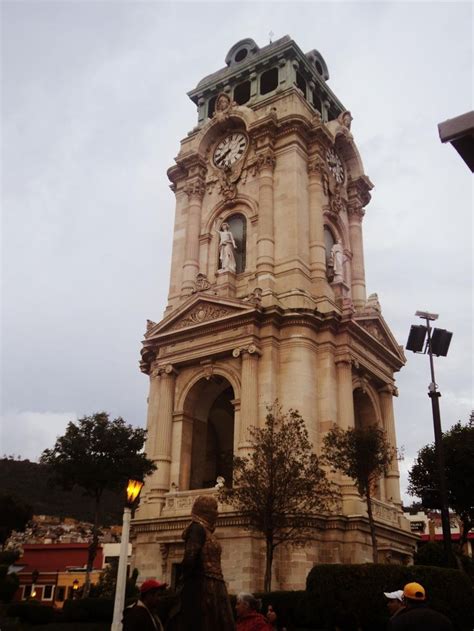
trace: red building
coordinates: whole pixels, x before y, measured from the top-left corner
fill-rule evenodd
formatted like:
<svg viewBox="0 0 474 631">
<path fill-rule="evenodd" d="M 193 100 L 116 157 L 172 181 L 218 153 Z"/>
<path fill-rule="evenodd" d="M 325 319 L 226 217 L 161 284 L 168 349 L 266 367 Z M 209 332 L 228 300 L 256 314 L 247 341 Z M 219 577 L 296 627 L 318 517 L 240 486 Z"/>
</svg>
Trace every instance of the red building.
<svg viewBox="0 0 474 631">
<path fill-rule="evenodd" d="M 20 586 L 15 596 L 15 600 L 36 600 L 42 603 L 61 607 L 65 599 L 73 597 L 74 591 L 81 588 L 85 581 L 86 569 L 89 543 L 57 543 L 53 544 L 23 544 L 23 555 L 16 561 L 16 565 L 21 567 L 19 574 Z M 96 582 L 103 566 L 103 551 L 99 546 L 91 575 L 91 583 Z"/>
</svg>

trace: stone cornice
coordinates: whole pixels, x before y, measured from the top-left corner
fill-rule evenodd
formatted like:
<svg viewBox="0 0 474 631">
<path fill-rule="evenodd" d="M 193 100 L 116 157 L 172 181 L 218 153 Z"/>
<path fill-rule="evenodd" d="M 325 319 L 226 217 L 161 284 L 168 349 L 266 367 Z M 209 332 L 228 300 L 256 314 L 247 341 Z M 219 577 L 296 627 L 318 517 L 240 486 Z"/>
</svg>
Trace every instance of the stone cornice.
<svg viewBox="0 0 474 631">
<path fill-rule="evenodd" d="M 370 192 L 373 188 L 373 184 L 365 174 L 353 180 L 349 180 L 347 187 L 347 189 L 349 200 L 349 204 L 353 209 L 361 208 L 367 205 L 371 198 Z"/>
</svg>

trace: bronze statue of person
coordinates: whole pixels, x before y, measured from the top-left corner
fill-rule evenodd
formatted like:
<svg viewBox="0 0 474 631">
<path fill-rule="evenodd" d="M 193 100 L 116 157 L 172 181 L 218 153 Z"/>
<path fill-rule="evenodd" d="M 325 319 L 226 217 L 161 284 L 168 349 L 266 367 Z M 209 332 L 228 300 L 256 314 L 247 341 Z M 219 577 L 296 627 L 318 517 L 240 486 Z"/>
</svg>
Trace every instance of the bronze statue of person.
<svg viewBox="0 0 474 631">
<path fill-rule="evenodd" d="M 181 569 L 182 573 L 178 590 L 179 602 L 176 608 L 171 614 L 167 629 L 171 631 L 233 631 L 235 624 L 221 566 L 221 547 L 214 533 L 218 512 L 218 504 L 213 496 L 202 495 L 197 497 L 192 508 L 192 522 L 183 533 L 185 548 Z"/>
</svg>

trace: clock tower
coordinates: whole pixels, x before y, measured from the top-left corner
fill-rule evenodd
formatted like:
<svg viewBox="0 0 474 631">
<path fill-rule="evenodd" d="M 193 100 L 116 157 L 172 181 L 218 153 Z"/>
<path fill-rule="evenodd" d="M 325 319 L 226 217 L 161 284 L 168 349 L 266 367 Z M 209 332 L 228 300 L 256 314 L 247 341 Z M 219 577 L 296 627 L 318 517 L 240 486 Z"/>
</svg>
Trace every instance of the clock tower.
<svg viewBox="0 0 474 631">
<path fill-rule="evenodd" d="M 149 376 L 147 455 L 157 463 L 157 471 L 147 479 L 133 528 L 134 562 L 142 578 L 157 576 L 172 583 L 183 551 L 181 533 L 189 521 L 191 506 L 197 494 L 215 493 L 217 477 L 232 482 L 232 456 L 248 450 L 248 426 L 264 424 L 267 406 L 278 399 L 284 409 L 295 408 L 303 415 L 315 451 L 319 452 L 325 433 L 335 424 L 344 429 L 376 424 L 384 428 L 391 443 L 396 444 L 392 398 L 397 394 L 393 376 L 405 363 L 403 352 L 384 321 L 376 294 L 366 295 L 362 224 L 373 185 L 365 173 L 351 130 L 352 116 L 328 86 L 329 72 L 323 57 L 316 49 L 304 54 L 288 35 L 260 49 L 252 39 L 241 40 L 228 51 L 224 68 L 202 79 L 188 95 L 197 107 L 197 126 L 182 140 L 180 151 L 168 173 L 176 200 L 176 209 L 169 297 L 163 320 L 157 323 L 149 321 L 141 353 L 141 370 Z M 335 475 L 341 491 L 341 504 L 333 515 L 321 517 L 321 526 L 304 548 L 281 548 L 274 561 L 276 590 L 302 588 L 312 564 L 371 562 L 371 542 L 365 505 L 351 480 Z M 217 531 L 223 547 L 223 570 L 231 592 L 261 590 L 264 565 L 264 542 L 247 528 L 244 517 L 223 506 Z M 398 464 L 394 458 L 386 477 L 376 485 L 374 506 L 380 557 L 387 562 L 408 563 L 415 543 L 401 509 Z"/>
</svg>

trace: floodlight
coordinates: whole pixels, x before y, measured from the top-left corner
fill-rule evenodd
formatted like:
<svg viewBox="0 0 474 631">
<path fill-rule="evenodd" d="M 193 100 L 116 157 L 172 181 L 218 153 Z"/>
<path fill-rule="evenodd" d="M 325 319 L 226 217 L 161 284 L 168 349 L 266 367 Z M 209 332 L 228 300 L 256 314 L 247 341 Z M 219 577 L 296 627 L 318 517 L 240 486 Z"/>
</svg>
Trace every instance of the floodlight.
<svg viewBox="0 0 474 631">
<path fill-rule="evenodd" d="M 434 321 L 434 320 L 438 319 L 439 315 L 438 314 L 430 313 L 426 311 L 416 311 L 415 315 L 421 318 Z"/>
<path fill-rule="evenodd" d="M 452 332 L 442 329 L 435 328 L 432 335 L 431 340 L 431 349 L 433 354 L 437 356 L 446 356 L 449 348 L 452 336 Z"/>
<path fill-rule="evenodd" d="M 424 325 L 412 325 L 410 331 L 408 339 L 406 345 L 406 349 L 415 352 L 423 352 L 423 348 L 424 346 L 427 329 Z"/>
</svg>

